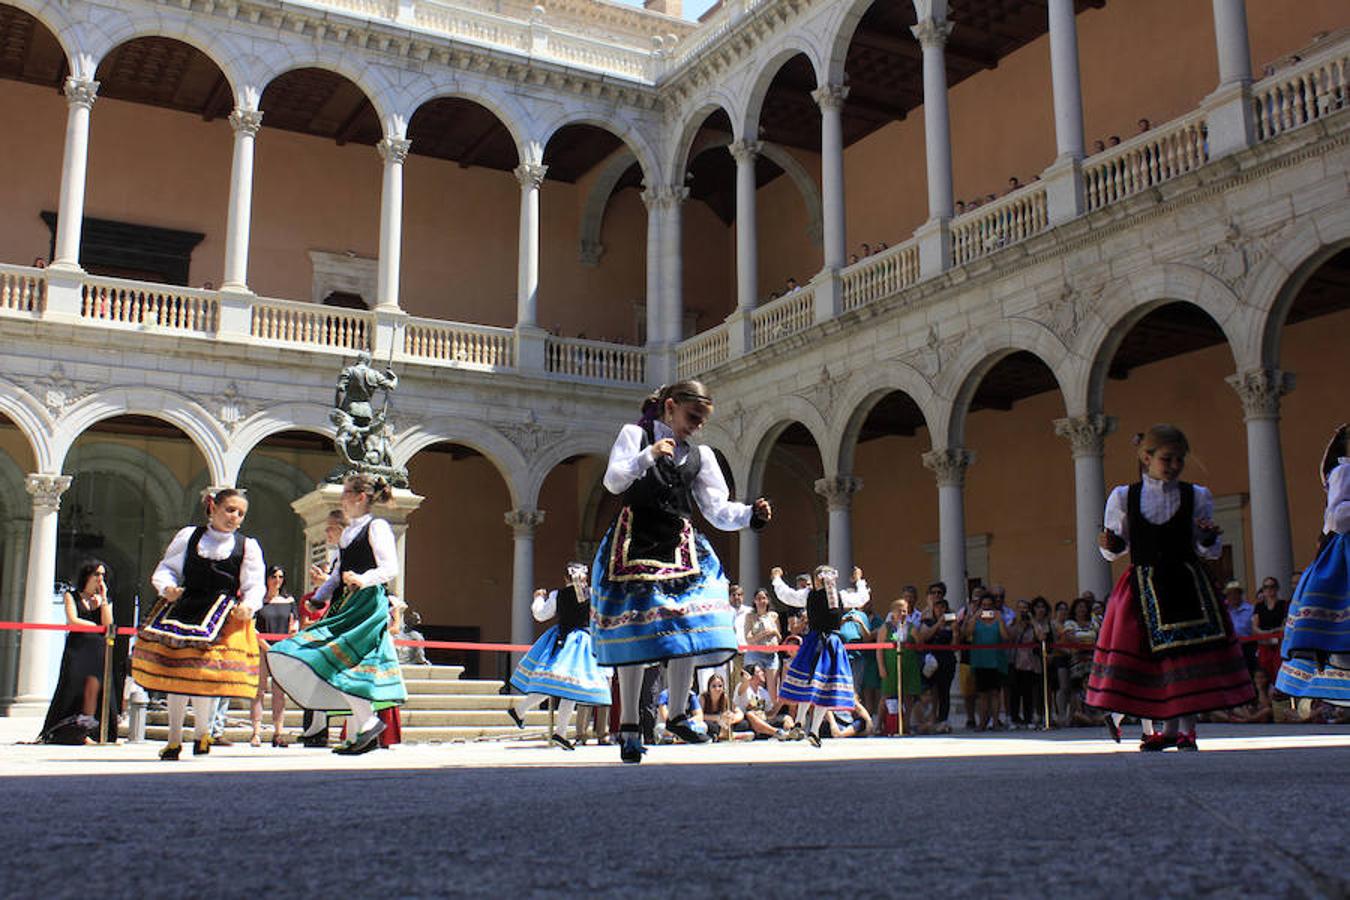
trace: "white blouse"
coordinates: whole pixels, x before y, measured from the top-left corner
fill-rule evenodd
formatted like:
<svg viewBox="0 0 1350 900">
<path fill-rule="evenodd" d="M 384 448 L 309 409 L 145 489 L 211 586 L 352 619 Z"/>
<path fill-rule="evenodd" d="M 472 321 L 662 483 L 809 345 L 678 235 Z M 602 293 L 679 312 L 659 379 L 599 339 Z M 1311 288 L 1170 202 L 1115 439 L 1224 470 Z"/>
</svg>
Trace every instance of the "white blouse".
<svg viewBox="0 0 1350 900">
<path fill-rule="evenodd" d="M 396 541 L 391 527 L 387 521 L 373 517 L 368 513 L 352 521 L 344 530 L 339 540 L 339 548 L 347 548 L 366 524 L 370 524 L 368 536 L 377 567 L 357 575 L 361 588 L 377 584 L 386 584 L 397 576 L 399 572 Z M 327 599 L 341 583 L 340 566 L 334 565 L 325 583 L 315 591 L 314 600 L 321 601 Z"/>
<path fill-rule="evenodd" d="M 552 590 L 545 593 L 538 593 L 532 598 L 531 613 L 536 622 L 545 622 L 556 614 L 558 590 Z"/>
<path fill-rule="evenodd" d="M 1327 504 L 1324 520 L 1323 531 L 1329 533 L 1334 532 L 1342 534 L 1350 533 L 1350 458 L 1342 457 L 1338 459 L 1338 466 L 1328 475 L 1327 494 Z"/>
<path fill-rule="evenodd" d="M 255 539 L 246 537 L 240 572 L 240 605 L 251 613 L 256 613 L 262 606 L 266 591 L 265 582 L 265 565 L 261 548 Z M 151 583 L 161 597 L 167 588 L 182 586 L 188 545 L 196 526 L 189 526 L 179 530 L 171 541 L 164 555 L 151 577 Z M 208 527 L 197 546 L 197 555 L 204 559 L 220 561 L 226 559 L 233 553 L 238 536 L 236 532 L 222 532 Z"/>
<path fill-rule="evenodd" d="M 1140 501 L 1141 514 L 1146 521 L 1158 525 L 1165 523 L 1176 514 L 1181 504 L 1180 483 L 1176 481 L 1164 482 L 1144 475 Z M 1125 547 L 1118 553 L 1101 547 L 1101 554 L 1108 560 L 1114 561 L 1125 555 L 1129 548 L 1128 519 L 1128 500 L 1129 484 L 1115 487 L 1107 499 L 1104 515 L 1104 528 L 1116 534 L 1125 541 Z M 1194 520 L 1212 519 L 1214 506 L 1211 492 L 1203 486 L 1194 485 Z M 1203 558 L 1216 559 L 1221 555 L 1222 539 L 1217 537 L 1209 547 L 1200 543 L 1200 530 L 1192 521 L 1192 531 L 1196 553 Z"/>
<path fill-rule="evenodd" d="M 786 605 L 798 608 L 805 608 L 810 591 L 810 587 L 798 589 L 789 587 L 781 577 L 776 576 L 772 581 L 772 587 L 779 600 Z M 870 590 L 865 579 L 857 581 L 854 589 L 839 588 L 837 592 L 840 602 L 844 608 L 857 608 L 866 604 L 870 598 Z"/>
<path fill-rule="evenodd" d="M 700 468 L 693 489 L 693 496 L 704 517 L 715 527 L 724 531 L 740 530 L 750 525 L 753 513 L 753 506 L 730 500 L 727 486 L 716 458 L 711 448 L 676 441 L 675 462 L 682 463 L 692 449 L 701 454 Z M 655 464 L 652 446 L 642 448 L 643 429 L 634 423 L 622 428 L 611 451 L 603 485 L 613 494 L 620 495 Z M 673 431 L 660 421 L 654 423 L 655 440 L 674 437 Z"/>
</svg>

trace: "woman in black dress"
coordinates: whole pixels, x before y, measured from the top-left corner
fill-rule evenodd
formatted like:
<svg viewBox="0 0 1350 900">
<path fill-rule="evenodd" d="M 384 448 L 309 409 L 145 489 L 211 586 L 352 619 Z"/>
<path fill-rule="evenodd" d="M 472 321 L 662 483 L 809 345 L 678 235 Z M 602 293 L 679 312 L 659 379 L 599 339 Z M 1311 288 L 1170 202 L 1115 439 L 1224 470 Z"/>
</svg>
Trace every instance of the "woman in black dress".
<svg viewBox="0 0 1350 900">
<path fill-rule="evenodd" d="M 264 603 L 255 615 L 255 626 L 259 634 L 277 634 L 290 635 L 298 629 L 297 607 L 293 598 L 285 593 L 285 572 L 281 566 L 270 566 L 267 571 Z M 261 745 L 261 726 L 264 695 L 269 679 L 271 683 L 271 718 L 273 729 L 272 746 L 280 748 L 287 746 L 283 731 L 286 696 L 275 679 L 271 678 L 266 662 L 268 643 L 260 638 L 260 674 L 257 692 L 251 704 L 252 735 L 250 745 L 256 747 Z"/>
<path fill-rule="evenodd" d="M 97 719 L 104 667 L 104 635 L 92 632 L 68 632 L 57 685 L 38 740 L 43 743 L 92 744 L 99 725 Z M 106 626 L 112 623 L 112 610 L 107 591 L 107 567 L 100 561 L 91 559 L 84 562 L 79 571 L 76 590 L 64 593 L 66 624 Z"/>
</svg>

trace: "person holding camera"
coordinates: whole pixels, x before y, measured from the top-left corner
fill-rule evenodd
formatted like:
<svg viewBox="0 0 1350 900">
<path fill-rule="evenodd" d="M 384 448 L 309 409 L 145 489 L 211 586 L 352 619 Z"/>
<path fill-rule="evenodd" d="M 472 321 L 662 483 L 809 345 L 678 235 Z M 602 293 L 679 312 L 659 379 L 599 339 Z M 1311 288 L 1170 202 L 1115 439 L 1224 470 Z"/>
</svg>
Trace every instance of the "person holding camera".
<svg viewBox="0 0 1350 900">
<path fill-rule="evenodd" d="M 1030 604 L 1025 599 L 1017 601 L 1015 618 L 1012 630 L 1013 640 L 1020 645 L 1013 653 L 1013 684 L 1010 714 L 1014 728 L 1036 728 L 1043 709 L 1043 665 L 1039 645 L 1049 638 L 1050 620 L 1050 607 L 1045 598 L 1038 595 Z"/>
<path fill-rule="evenodd" d="M 966 618 L 963 635 L 965 642 L 971 645 L 970 663 L 975 689 L 976 731 L 987 731 L 993 728 L 1000 702 L 1000 696 L 1008 667 L 1006 651 L 990 646 L 1010 640 L 1009 630 L 997 608 L 995 598 L 987 592 L 980 594 L 980 604 L 976 613 Z"/>
<path fill-rule="evenodd" d="M 931 650 L 938 667 L 923 679 L 924 690 L 931 690 L 933 703 L 933 728 L 937 732 L 949 731 L 950 698 L 952 682 L 957 670 L 957 656 L 954 650 Z M 956 643 L 956 614 L 950 611 L 946 597 L 930 588 L 928 596 L 930 613 L 923 619 L 913 635 L 920 644 L 944 646 Z"/>
</svg>

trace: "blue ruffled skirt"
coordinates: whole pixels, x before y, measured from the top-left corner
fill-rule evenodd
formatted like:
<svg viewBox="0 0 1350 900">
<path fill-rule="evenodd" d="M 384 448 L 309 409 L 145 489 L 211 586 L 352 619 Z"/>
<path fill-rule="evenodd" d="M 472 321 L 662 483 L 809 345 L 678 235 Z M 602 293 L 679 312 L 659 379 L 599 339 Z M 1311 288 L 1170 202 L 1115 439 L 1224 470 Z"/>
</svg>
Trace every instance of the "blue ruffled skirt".
<svg viewBox="0 0 1350 900">
<path fill-rule="evenodd" d="M 809 630 L 788 666 L 780 688 L 780 697 L 785 701 L 809 704 L 829 709 L 853 710 L 855 703 L 853 676 L 843 640 L 835 633 L 822 634 Z"/>
<path fill-rule="evenodd" d="M 610 672 L 598 666 L 593 652 L 591 634 L 584 628 L 571 630 L 559 641 L 559 626 L 553 625 L 537 640 L 519 664 L 510 680 L 511 686 L 524 694 L 537 693 L 590 705 L 607 706 L 611 704 Z"/>
<path fill-rule="evenodd" d="M 1278 690 L 1291 696 L 1350 701 L 1350 671 L 1320 667 L 1316 661 L 1305 656 L 1324 654 L 1350 654 L 1350 536 L 1338 533 L 1333 535 L 1323 546 L 1317 557 L 1303 574 L 1294 595 L 1284 627 L 1282 654 L 1285 659 L 1274 685 Z"/>
</svg>

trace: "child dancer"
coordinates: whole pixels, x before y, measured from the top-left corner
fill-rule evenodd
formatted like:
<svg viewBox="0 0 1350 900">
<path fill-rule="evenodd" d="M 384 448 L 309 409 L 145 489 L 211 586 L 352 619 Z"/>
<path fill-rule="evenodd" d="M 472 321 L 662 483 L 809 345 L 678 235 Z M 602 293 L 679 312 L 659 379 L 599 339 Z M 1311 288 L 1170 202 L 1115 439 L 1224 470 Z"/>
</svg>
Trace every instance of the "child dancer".
<svg viewBox="0 0 1350 900">
<path fill-rule="evenodd" d="M 1277 676 L 1276 688 L 1289 696 L 1326 699 L 1339 705 L 1350 705 L 1350 537 L 1350 426 L 1340 425 L 1323 455 L 1320 475 L 1327 494 L 1320 551 L 1299 580 L 1284 627 L 1282 654 L 1285 660 Z"/>
<path fill-rule="evenodd" d="M 668 730 L 691 744 L 709 740 L 687 725 L 686 706 L 695 668 L 721 665 L 735 654 L 737 646 L 727 580 L 709 542 L 692 527 L 694 505 L 718 529 L 762 528 L 771 517 L 770 504 L 762 498 L 749 505 L 732 501 L 713 450 L 691 444 L 691 438 L 713 412 L 713 402 L 701 382 L 686 380 L 660 389 L 644 401 L 640 422 L 623 427 L 612 449 L 604 479 L 606 489 L 623 498 L 622 508 L 600 545 L 593 566 L 592 628 L 598 665 L 618 667 L 620 702 L 620 757 L 624 763 L 640 763 L 643 753 L 637 706 L 645 666 L 667 661 L 667 686 L 671 700 Z"/>
<path fill-rule="evenodd" d="M 567 565 L 568 584 L 561 589 L 550 592 L 536 591 L 531 610 L 536 621 L 545 621 L 557 614 L 558 623 L 542 634 L 519 664 L 511 679 L 511 686 L 525 694 L 508 712 L 518 728 L 524 728 L 523 713 L 549 697 L 560 698 L 550 742 L 568 751 L 575 750 L 574 744 L 565 737 L 576 703 L 598 706 L 609 704 L 611 671 L 597 667 L 589 628 L 590 610 L 587 566 L 581 562 Z"/>
<path fill-rule="evenodd" d="M 806 723 L 807 739 L 814 747 L 821 747 L 820 728 L 830 710 L 853 711 L 856 702 L 851 668 L 843 641 L 838 634 L 842 621 L 844 608 L 860 608 L 870 600 L 870 592 L 859 567 L 853 570 L 854 590 L 837 589 L 837 571 L 828 565 L 815 569 L 813 588 L 792 589 L 782 580 L 782 568 L 772 569 L 772 585 L 779 600 L 790 607 L 806 607 L 809 629 L 783 677 L 780 697 L 783 701 L 799 703 L 797 720 Z"/>
<path fill-rule="evenodd" d="M 314 594 L 320 602 L 339 592 L 324 619 L 270 648 L 267 661 L 273 677 L 300 706 L 317 711 L 307 736 L 327 730 L 327 717 L 351 715 L 349 738 L 333 750 L 336 754 L 357 755 L 377 749 L 379 736 L 386 728 L 375 711 L 404 703 L 407 696 L 389 630 L 389 603 L 384 586 L 399 573 L 394 533 L 388 522 L 372 515 L 371 504 L 388 501 L 391 489 L 383 480 L 356 473 L 344 481 L 340 505 L 350 521 L 340 536 L 338 565 Z"/>
<path fill-rule="evenodd" d="M 160 599 L 138 633 L 132 655 L 132 676 L 144 689 L 168 693 L 168 742 L 158 755 L 164 760 L 180 759 L 182 729 L 189 697 L 194 709 L 194 755 L 210 753 L 209 726 L 216 697 L 252 700 L 259 687 L 259 650 L 253 616 L 261 607 L 265 591 L 263 554 L 256 540 L 237 533 L 249 506 L 241 490 L 227 487 L 203 498 L 209 525 L 182 528 L 171 541 L 151 579 Z"/>
<path fill-rule="evenodd" d="M 1161 732 L 1145 731 L 1140 750 L 1157 751 L 1173 745 L 1180 750 L 1196 750 L 1195 715 L 1248 703 L 1254 697 L 1251 681 L 1226 608 L 1215 596 L 1212 585 L 1198 559 L 1219 557 L 1221 529 L 1212 521 L 1213 501 L 1207 488 L 1179 481 L 1190 447 L 1184 434 L 1172 425 L 1155 425 L 1146 432 L 1138 450 L 1144 469 L 1140 482 L 1115 488 L 1107 500 L 1104 528 L 1098 539 L 1102 554 L 1111 561 L 1130 551 L 1132 564 L 1113 589 L 1098 639 L 1086 697 L 1087 704 L 1119 713 L 1165 721 Z"/>
</svg>

